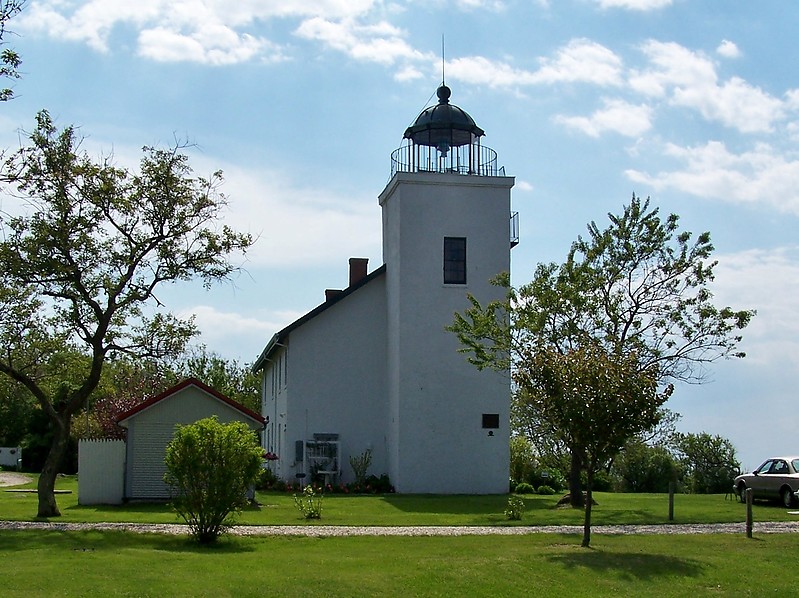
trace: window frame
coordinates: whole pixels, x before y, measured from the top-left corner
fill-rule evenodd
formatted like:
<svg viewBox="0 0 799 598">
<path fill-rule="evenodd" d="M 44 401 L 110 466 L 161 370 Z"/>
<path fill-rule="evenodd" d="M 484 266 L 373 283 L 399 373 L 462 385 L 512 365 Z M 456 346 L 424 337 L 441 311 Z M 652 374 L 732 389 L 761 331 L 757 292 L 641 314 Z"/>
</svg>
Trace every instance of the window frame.
<svg viewBox="0 0 799 598">
<path fill-rule="evenodd" d="M 444 237 L 443 250 L 443 283 L 449 285 L 466 285 L 468 280 L 467 273 L 467 237 L 448 237 Z"/>
</svg>

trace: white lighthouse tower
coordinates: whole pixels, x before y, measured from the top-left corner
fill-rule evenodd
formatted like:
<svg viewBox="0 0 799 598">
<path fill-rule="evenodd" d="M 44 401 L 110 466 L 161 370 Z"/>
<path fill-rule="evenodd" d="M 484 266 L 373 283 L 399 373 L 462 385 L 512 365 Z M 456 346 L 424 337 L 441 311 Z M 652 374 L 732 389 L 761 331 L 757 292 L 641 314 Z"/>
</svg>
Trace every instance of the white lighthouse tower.
<svg viewBox="0 0 799 598">
<path fill-rule="evenodd" d="M 449 102 L 451 91 L 444 83 L 437 89 L 438 103 L 424 110 L 405 132 L 402 146 L 392 154 L 392 178 L 379 197 L 382 213 L 386 295 L 387 337 L 388 471 L 398 492 L 469 493 L 503 493 L 508 492 L 510 375 L 491 371 L 477 371 L 458 350 L 457 337 L 444 329 L 453 322 L 453 313 L 467 309 L 469 293 L 483 304 L 502 297 L 503 291 L 488 282 L 496 275 L 510 270 L 510 248 L 515 245 L 509 193 L 515 181 L 498 168 L 496 152 L 480 144 L 484 132 L 466 112 Z"/>
</svg>

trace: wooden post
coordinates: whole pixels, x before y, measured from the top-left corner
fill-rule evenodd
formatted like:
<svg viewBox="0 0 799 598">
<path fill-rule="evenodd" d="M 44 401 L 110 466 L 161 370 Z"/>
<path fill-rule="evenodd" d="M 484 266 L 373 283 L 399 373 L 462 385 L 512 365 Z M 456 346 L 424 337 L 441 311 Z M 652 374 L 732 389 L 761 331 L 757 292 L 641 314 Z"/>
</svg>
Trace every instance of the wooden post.
<svg viewBox="0 0 799 598">
<path fill-rule="evenodd" d="M 753 517 L 752 512 L 753 496 L 753 492 L 752 488 L 746 488 L 745 492 L 746 508 L 746 536 L 751 539 L 753 536 Z"/>
<path fill-rule="evenodd" d="M 673 481 L 669 483 L 668 491 L 669 489 L 669 501 L 668 518 L 669 522 L 674 520 L 674 502 L 675 484 Z"/>
</svg>

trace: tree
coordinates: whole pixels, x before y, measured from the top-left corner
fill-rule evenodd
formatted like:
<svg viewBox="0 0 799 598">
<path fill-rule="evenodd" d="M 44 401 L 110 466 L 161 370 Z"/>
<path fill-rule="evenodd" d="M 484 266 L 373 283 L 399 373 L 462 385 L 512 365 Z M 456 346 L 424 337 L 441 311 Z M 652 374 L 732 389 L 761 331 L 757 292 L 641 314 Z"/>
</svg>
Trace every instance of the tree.
<svg viewBox="0 0 799 598">
<path fill-rule="evenodd" d="M 659 420 L 659 409 L 671 394 L 671 387 L 660 393 L 657 389 L 655 366 L 641 371 L 636 355 L 611 354 L 598 344 L 586 344 L 562 354 L 550 345 L 540 345 L 528 348 L 521 356 L 522 361 L 515 370 L 514 379 L 536 405 L 543 419 L 550 422 L 580 461 L 586 473 L 586 490 L 584 530 L 582 546 L 588 547 L 590 543 L 593 480 L 595 475 L 635 435 L 654 426 Z"/>
<path fill-rule="evenodd" d="M 100 382 L 88 401 L 85 409 L 73 416 L 72 433 L 76 439 L 87 438 L 125 439 L 128 431 L 117 424 L 118 417 L 123 413 L 137 406 L 149 398 L 158 395 L 178 382 L 178 374 L 166 364 L 158 363 L 154 360 L 134 359 L 123 355 L 105 361 Z"/>
<path fill-rule="evenodd" d="M 490 367 L 501 369 L 520 366 L 520 356 L 531 347 L 546 345 L 563 355 L 590 342 L 599 344 L 611 355 L 626 356 L 635 355 L 640 371 L 654 372 L 659 386 L 678 381 L 703 382 L 707 365 L 719 359 L 745 356 L 738 348 L 742 331 L 756 312 L 715 307 L 710 287 L 717 262 L 709 260 L 714 248 L 706 231 L 692 241 L 692 233 L 679 231 L 677 214 L 661 220 L 658 209 L 634 196 L 621 215 L 608 214 L 610 225 L 602 230 L 594 221 L 588 225 L 588 237 L 575 240 L 563 264 L 538 264 L 532 281 L 514 290 L 506 273 L 494 281 L 508 288 L 507 299 L 483 305 L 470 296 L 471 307 L 462 314 L 456 314 L 451 330 L 456 333 L 471 362 L 479 368 Z M 581 497 L 579 453 L 570 449 L 570 487 L 573 505 L 578 506 Z"/>
<path fill-rule="evenodd" d="M 668 492 L 669 484 L 677 481 L 679 472 L 677 464 L 672 455 L 666 447 L 661 445 L 649 445 L 639 439 L 634 439 L 627 443 L 613 463 L 612 468 L 612 474 L 618 485 L 618 489 L 624 492 L 634 492 L 661 493 Z"/>
<path fill-rule="evenodd" d="M 247 503 L 246 495 L 248 488 L 254 484 L 261 468 L 262 450 L 254 432 L 241 422 L 220 423 L 215 416 L 184 426 L 178 426 L 173 439 L 166 447 L 165 462 L 167 469 L 164 479 L 171 486 L 173 507 L 189 526 L 192 536 L 201 543 L 212 543 L 233 524 L 233 518 Z"/>
<path fill-rule="evenodd" d="M 20 76 L 18 69 L 21 64 L 21 59 L 15 51 L 9 48 L 4 48 L 0 53 L 0 77 L 18 79 Z M 7 32 L 6 25 L 9 20 L 21 12 L 28 0 L 0 0 L 0 40 L 4 39 Z M 13 92 L 10 88 L 0 89 L 0 101 L 7 101 L 13 98 Z M 0 42 L 1 46 L 5 42 Z"/>
<path fill-rule="evenodd" d="M 176 368 L 180 377 L 195 377 L 235 401 L 257 412 L 261 411 L 260 396 L 260 376 L 252 371 L 248 365 L 241 365 L 235 360 L 227 360 L 215 353 L 209 353 L 204 345 L 192 351 L 177 364 Z"/>
<path fill-rule="evenodd" d="M 717 493 L 728 492 L 732 488 L 733 480 L 740 472 L 740 463 L 737 458 L 735 448 L 729 440 L 718 435 L 713 435 L 704 432 L 697 434 L 690 433 L 677 435 L 674 442 L 677 455 L 680 462 L 683 467 L 685 476 L 684 482 L 688 490 L 693 493 Z"/>
<path fill-rule="evenodd" d="M 22 444 L 30 421 L 33 417 L 37 409 L 35 400 L 25 389 L 14 383 L 10 378 L 0 377 L 0 446 L 17 446 Z"/>
<path fill-rule="evenodd" d="M 20 199 L 19 215 L 4 215 L 0 220 L 4 236 L 0 246 L 0 371 L 25 387 L 35 398 L 51 423 L 54 438 L 38 482 L 38 516 L 49 517 L 60 515 L 53 492 L 56 475 L 68 443 L 72 416 L 84 407 L 100 381 L 105 359 L 117 355 L 159 360 L 178 355 L 196 331 L 195 324 L 162 311 L 156 292 L 164 284 L 201 278 L 208 289 L 213 282 L 225 279 L 237 269 L 227 260 L 233 251 L 246 251 L 253 239 L 216 223 L 227 200 L 218 191 L 222 173 L 216 172 L 208 179 L 195 177 L 180 144 L 167 149 L 144 148 L 138 174 L 112 165 L 109 158 L 95 162 L 83 151 L 73 126 L 58 130 L 46 110 L 39 114 L 29 143 L 4 162 L 0 175 L 8 190 Z M 70 362 L 76 352 L 86 357 L 80 364 Z"/>
</svg>

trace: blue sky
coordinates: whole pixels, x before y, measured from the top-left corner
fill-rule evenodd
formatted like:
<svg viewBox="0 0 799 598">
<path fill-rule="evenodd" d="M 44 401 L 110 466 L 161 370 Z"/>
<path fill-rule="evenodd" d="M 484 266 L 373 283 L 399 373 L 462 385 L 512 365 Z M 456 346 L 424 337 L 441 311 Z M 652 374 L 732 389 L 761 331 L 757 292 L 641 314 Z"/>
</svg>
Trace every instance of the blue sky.
<svg viewBox="0 0 799 598">
<path fill-rule="evenodd" d="M 795 34 L 799 4 L 791 0 L 526 0 L 396 0 L 135 0 L 30 0 L 24 12 L 12 21 L 6 40 L 21 54 L 23 77 L 14 84 L 16 99 L 0 107 L 0 143 L 16 147 L 21 130 L 31 130 L 37 110 L 47 108 L 60 125 L 79 125 L 89 152 L 135 167 L 143 145 L 168 145 L 177 138 L 197 144 L 189 153 L 198 175 L 223 169 L 230 206 L 225 222 L 259 237 L 235 283 L 205 291 L 198 284 L 166 288 L 159 297 L 176 313 L 195 316 L 207 348 L 243 362 L 252 362 L 274 332 L 323 301 L 323 290 L 347 285 L 347 257 L 370 257 L 370 270 L 381 264 L 379 195 L 389 178 L 391 151 L 400 145 L 403 131 L 432 99 L 441 79 L 441 37 L 445 38 L 445 71 L 453 103 L 465 109 L 486 132 L 484 144 L 496 150 L 508 174 L 517 178 L 512 201 L 521 218 L 521 244 L 512 251 L 514 283 L 528 282 L 538 261 L 560 261 L 591 219 L 603 224 L 609 211 L 618 213 L 633 193 L 650 197 L 663 213 L 678 213 L 684 230 L 711 232 L 719 262 L 714 290 L 718 304 L 759 310 L 742 343 L 748 358 L 713 365 L 706 385 L 678 387 L 669 405 L 683 415 L 680 430 L 717 433 L 732 439 L 747 468 L 776 453 L 798 453 L 796 391 L 799 380 L 799 222 L 799 86 Z"/>
</svg>

